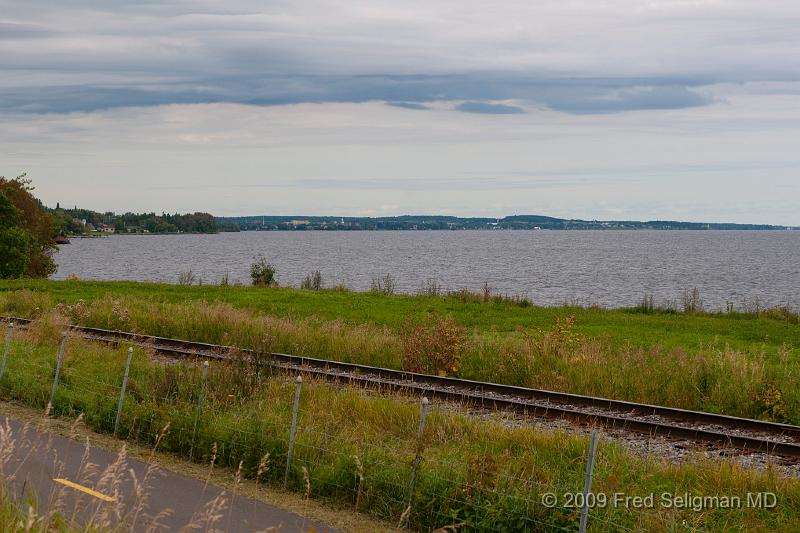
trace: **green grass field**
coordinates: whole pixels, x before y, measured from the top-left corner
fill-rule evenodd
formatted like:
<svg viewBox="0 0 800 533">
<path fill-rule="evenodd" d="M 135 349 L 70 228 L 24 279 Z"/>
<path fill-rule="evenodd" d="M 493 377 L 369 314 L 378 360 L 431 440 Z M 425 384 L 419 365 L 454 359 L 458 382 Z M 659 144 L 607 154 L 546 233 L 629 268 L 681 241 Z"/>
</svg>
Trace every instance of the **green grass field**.
<svg viewBox="0 0 800 533">
<path fill-rule="evenodd" d="M 777 309 L 756 314 L 651 312 L 571 307 L 537 307 L 506 301 L 483 301 L 479 298 L 411 296 L 324 290 L 222 286 L 191 286 L 125 282 L 39 281 L 0 281 L 0 313 L 35 318 L 54 311 L 73 323 L 305 355 L 398 368 L 409 367 L 409 338 L 422 337 L 435 344 L 437 330 L 424 336 L 426 326 L 448 316 L 464 333 L 464 341 L 449 348 L 455 362 L 438 369 L 461 377 L 726 413 L 733 415 L 800 423 L 800 324 L 797 316 Z"/>
</svg>

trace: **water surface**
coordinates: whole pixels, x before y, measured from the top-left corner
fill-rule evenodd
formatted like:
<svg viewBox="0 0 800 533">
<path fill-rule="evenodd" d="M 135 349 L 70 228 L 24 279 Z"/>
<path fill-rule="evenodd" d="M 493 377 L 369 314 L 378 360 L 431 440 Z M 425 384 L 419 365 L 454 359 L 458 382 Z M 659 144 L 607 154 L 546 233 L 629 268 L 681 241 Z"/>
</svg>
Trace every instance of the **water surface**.
<svg viewBox="0 0 800 533">
<path fill-rule="evenodd" d="M 83 279 L 112 280 L 116 279 L 176 282 L 180 273 L 191 269 L 205 283 L 216 283 L 227 273 L 232 281 L 249 282 L 249 267 L 256 255 L 263 255 L 277 267 L 277 280 L 283 285 L 298 285 L 307 274 L 318 269 L 327 285 L 342 283 L 356 290 L 368 290 L 372 279 L 390 272 L 402 292 L 417 292 L 430 278 L 446 288 L 479 290 L 486 281 L 496 292 L 525 295 L 538 304 L 580 303 L 614 307 L 634 305 L 646 294 L 653 294 L 659 302 L 678 302 L 683 289 L 697 287 L 707 308 L 724 308 L 727 300 L 739 307 L 745 302 L 766 305 L 800 304 L 800 231 L 749 232 L 743 231 L 398 231 L 323 232 L 277 231 L 230 233 L 211 235 L 123 235 L 92 239 L 76 239 L 59 250 L 57 280 L 73 274 Z"/>
</svg>

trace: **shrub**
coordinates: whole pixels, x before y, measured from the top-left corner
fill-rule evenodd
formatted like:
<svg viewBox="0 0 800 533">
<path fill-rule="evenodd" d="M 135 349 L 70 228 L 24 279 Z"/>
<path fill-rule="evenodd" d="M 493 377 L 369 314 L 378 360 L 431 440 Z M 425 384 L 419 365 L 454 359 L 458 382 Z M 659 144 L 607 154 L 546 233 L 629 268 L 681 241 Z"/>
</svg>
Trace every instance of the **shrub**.
<svg viewBox="0 0 800 533">
<path fill-rule="evenodd" d="M 386 295 L 391 295 L 395 294 L 396 288 L 396 280 L 388 273 L 379 278 L 374 276 L 372 279 L 370 291 L 380 293 Z"/>
<path fill-rule="evenodd" d="M 492 298 L 493 293 L 493 289 L 489 286 L 488 281 L 485 281 L 482 287 L 482 292 L 483 302 L 489 302 Z"/>
<path fill-rule="evenodd" d="M 443 291 L 442 287 L 435 278 L 428 278 L 424 283 L 420 290 L 419 295 L 432 297 L 436 297 L 442 295 Z"/>
<path fill-rule="evenodd" d="M 405 370 L 416 372 L 442 375 L 455 374 L 460 371 L 462 354 L 466 345 L 466 330 L 451 317 L 435 316 L 431 319 L 421 320 L 406 319 L 401 329 L 402 357 L 402 363 Z"/>
<path fill-rule="evenodd" d="M 639 304 L 635 309 L 636 311 L 647 314 L 652 313 L 656 310 L 655 300 L 653 294 L 644 294 L 643 298 Z"/>
<path fill-rule="evenodd" d="M 317 270 L 312 273 L 307 275 L 301 283 L 301 288 L 311 290 L 318 290 L 322 289 L 323 285 L 321 271 Z"/>
<path fill-rule="evenodd" d="M 699 291 L 696 286 L 692 290 L 684 289 L 684 290 L 681 296 L 681 301 L 684 313 L 694 313 L 702 311 L 704 308 L 702 299 L 700 297 Z"/>
<path fill-rule="evenodd" d="M 536 345 L 539 352 L 543 354 L 564 358 L 574 353 L 579 346 L 583 343 L 585 339 L 575 331 L 576 318 L 573 314 L 569 316 L 557 317 L 555 325 L 550 330 L 545 330 L 537 327 L 533 327 L 531 332 L 524 332 L 528 339 Z"/>
<path fill-rule="evenodd" d="M 756 400 L 761 411 L 761 416 L 770 420 L 778 422 L 786 422 L 788 421 L 786 404 L 781 390 L 770 383 L 766 385 L 762 391 L 756 395 Z"/>
<path fill-rule="evenodd" d="M 195 275 L 191 269 L 186 271 L 180 272 L 178 276 L 178 285 L 193 285 L 197 280 Z"/>
<path fill-rule="evenodd" d="M 275 278 L 276 269 L 272 264 L 268 263 L 263 256 L 258 256 L 251 265 L 250 269 L 252 282 L 253 286 L 266 287 L 277 286 L 277 282 Z"/>
</svg>

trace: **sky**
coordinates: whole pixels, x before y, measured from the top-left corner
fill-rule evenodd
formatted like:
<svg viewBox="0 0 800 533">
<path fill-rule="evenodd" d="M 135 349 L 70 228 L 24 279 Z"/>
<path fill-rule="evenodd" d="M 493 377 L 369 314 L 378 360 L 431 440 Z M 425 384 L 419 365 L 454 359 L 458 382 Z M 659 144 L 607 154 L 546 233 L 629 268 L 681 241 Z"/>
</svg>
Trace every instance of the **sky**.
<svg viewBox="0 0 800 533">
<path fill-rule="evenodd" d="M 78 206 L 104 211 L 211 212 L 217 215 L 363 215 L 438 214 L 496 217 L 525 213 L 588 219 L 685 220 L 800 225 L 800 3 L 795 0 L 508 0 L 496 2 L 466 0 L 272 1 L 0 0 L 0 174 L 10 178 L 26 171 L 46 205 Z"/>
</svg>

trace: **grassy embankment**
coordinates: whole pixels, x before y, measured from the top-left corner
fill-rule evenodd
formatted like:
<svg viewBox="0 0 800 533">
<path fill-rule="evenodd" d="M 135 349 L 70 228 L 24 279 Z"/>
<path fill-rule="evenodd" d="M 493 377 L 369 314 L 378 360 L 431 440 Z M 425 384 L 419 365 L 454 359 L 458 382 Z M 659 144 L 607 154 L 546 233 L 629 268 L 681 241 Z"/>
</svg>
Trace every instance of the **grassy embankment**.
<svg viewBox="0 0 800 533">
<path fill-rule="evenodd" d="M 0 282 L 0 313 L 34 317 L 55 310 L 73 323 L 277 351 L 399 368 L 408 366 L 408 338 L 443 317 L 452 317 L 455 327 L 464 329 L 463 342 L 455 342 L 455 362 L 446 371 L 461 377 L 718 412 L 733 415 L 800 423 L 800 324 L 797 316 L 776 310 L 758 314 L 643 312 L 632 309 L 612 310 L 589 308 L 521 306 L 509 301 L 483 301 L 475 295 L 436 297 L 270 288 L 165 285 L 127 282 L 25 281 Z"/>
<path fill-rule="evenodd" d="M 579 491 L 583 484 L 587 439 L 541 429 L 510 427 L 494 420 L 480 420 L 434 407 L 429 416 L 421 454 L 422 460 L 409 525 L 421 531 L 458 523 L 458 531 L 576 530 L 578 510 L 561 506 L 551 510 L 540 504 L 541 494 Z M 282 376 L 254 378 L 252 367 L 211 364 L 197 440 L 191 444 L 200 373 L 199 366 L 162 363 L 136 349 L 119 436 L 172 453 L 212 465 L 229 467 L 264 483 L 281 486 L 286 457 L 294 384 Z M 295 457 L 289 481 L 290 489 L 398 523 L 403 515 L 415 450 L 419 405 L 402 397 L 383 397 L 360 390 L 311 381 L 303 384 Z M 634 456 L 611 441 L 600 445 L 593 486 L 596 493 L 624 493 L 629 496 L 657 495 L 655 508 L 630 510 L 621 505 L 592 509 L 590 531 L 619 531 L 628 528 L 640 531 L 796 531 L 800 526 L 800 481 L 742 469 L 734 465 L 696 458 L 680 465 Z M 51 413 L 72 418 L 82 413 L 84 422 L 95 431 L 112 431 L 126 351 L 74 338 L 68 342 L 60 384 Z M 1 397 L 43 409 L 48 401 L 61 325 L 50 315 L 16 338 L 0 388 Z M 741 497 L 746 502 L 747 492 L 776 492 L 779 501 L 775 509 L 741 508 L 668 509 L 658 505 L 662 493 Z"/>
</svg>

